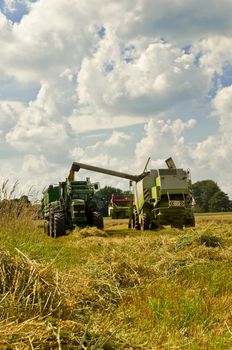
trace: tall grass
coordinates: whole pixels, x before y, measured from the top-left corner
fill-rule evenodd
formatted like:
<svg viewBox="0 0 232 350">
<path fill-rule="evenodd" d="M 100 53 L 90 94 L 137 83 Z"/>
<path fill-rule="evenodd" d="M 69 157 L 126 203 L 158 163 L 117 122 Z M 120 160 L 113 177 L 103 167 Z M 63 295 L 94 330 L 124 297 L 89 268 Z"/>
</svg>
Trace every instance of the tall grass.
<svg viewBox="0 0 232 350">
<path fill-rule="evenodd" d="M 232 263 L 232 227 L 230 223 L 201 222 L 194 228 L 181 230 L 166 228 L 157 232 L 136 232 L 126 229 L 126 224 L 112 225 L 107 219 L 105 232 L 87 228 L 83 231 L 78 229 L 66 236 L 54 240 L 43 233 L 42 221 L 33 220 L 34 214 L 32 208 L 23 208 L 19 215 L 15 215 L 14 208 L 7 209 L 11 212 L 1 212 L 0 221 L 0 349 L 143 349 L 147 350 L 158 349 L 199 349 L 222 350 L 231 348 L 232 340 L 232 283 L 231 279 Z"/>
</svg>

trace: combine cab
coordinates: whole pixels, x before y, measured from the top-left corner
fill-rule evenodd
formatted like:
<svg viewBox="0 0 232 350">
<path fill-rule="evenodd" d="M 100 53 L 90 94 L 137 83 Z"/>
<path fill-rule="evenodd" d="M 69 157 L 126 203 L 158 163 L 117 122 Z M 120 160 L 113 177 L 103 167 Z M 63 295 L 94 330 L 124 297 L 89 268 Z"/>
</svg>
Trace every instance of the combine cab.
<svg viewBox="0 0 232 350">
<path fill-rule="evenodd" d="M 89 178 L 84 181 L 74 181 L 74 178 L 69 178 L 64 182 L 60 182 L 59 185 L 50 185 L 44 193 L 43 195 L 42 204 L 43 217 L 45 220 L 44 229 L 47 234 L 52 237 L 57 237 L 65 234 L 66 230 L 70 230 L 78 226 L 82 227 L 87 226 L 95 226 L 101 230 L 103 227 L 103 218 L 100 212 L 98 211 L 97 206 L 93 198 L 95 189 L 98 189 L 98 185 L 91 183 Z"/>
</svg>

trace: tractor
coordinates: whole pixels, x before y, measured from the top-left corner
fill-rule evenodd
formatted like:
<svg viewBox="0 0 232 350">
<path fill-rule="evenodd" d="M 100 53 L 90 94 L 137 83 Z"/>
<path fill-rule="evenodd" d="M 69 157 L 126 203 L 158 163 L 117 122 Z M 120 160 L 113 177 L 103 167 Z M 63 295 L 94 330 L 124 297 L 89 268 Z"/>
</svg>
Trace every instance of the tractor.
<svg viewBox="0 0 232 350">
<path fill-rule="evenodd" d="M 73 176 L 68 178 L 63 182 L 61 182 L 57 185 L 51 185 L 44 191 L 42 201 L 42 210 L 44 221 L 44 229 L 45 233 L 52 237 L 56 237 L 64 235 L 67 230 L 71 230 L 76 227 L 95 226 L 100 229 L 103 229 L 103 216 L 98 210 L 97 205 L 93 197 L 95 192 L 98 188 L 98 183 L 92 184 L 88 178 L 84 181 L 75 181 L 73 172 Z"/>
</svg>

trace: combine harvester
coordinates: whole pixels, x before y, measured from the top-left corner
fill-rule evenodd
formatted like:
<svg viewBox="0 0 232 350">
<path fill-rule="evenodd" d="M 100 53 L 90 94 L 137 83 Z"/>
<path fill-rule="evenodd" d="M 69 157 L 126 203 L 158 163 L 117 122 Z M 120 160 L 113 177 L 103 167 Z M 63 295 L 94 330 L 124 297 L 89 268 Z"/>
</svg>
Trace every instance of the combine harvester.
<svg viewBox="0 0 232 350">
<path fill-rule="evenodd" d="M 195 220 L 193 212 L 193 207 L 192 188 L 190 174 L 190 170 L 177 169 L 171 157 L 166 160 L 167 169 L 152 169 L 146 172 L 148 161 L 143 172 L 139 175 L 133 175 L 77 162 L 73 163 L 71 168 L 69 177 L 73 177 L 75 172 L 84 169 L 130 180 L 131 184 L 134 183 L 133 188 L 133 203 L 130 211 L 129 228 L 132 227 L 137 230 L 142 230 L 157 229 L 163 225 L 171 225 L 171 227 L 181 228 L 189 226 L 195 226 Z"/>
</svg>

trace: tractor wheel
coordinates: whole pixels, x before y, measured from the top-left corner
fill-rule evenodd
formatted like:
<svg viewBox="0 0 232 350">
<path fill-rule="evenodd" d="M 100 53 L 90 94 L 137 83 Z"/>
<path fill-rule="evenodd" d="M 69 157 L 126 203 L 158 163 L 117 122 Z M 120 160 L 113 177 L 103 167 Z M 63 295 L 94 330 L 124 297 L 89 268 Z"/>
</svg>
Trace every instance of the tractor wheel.
<svg viewBox="0 0 232 350">
<path fill-rule="evenodd" d="M 148 213 L 144 213 L 143 216 L 142 220 L 141 221 L 141 230 L 149 230 L 150 226 L 150 219 L 148 215 L 146 214 Z"/>
<path fill-rule="evenodd" d="M 49 223 L 50 222 L 46 221 L 44 223 L 44 230 L 45 234 L 49 235 Z"/>
<path fill-rule="evenodd" d="M 94 226 L 98 228 L 98 229 L 102 229 L 104 228 L 103 217 L 101 213 L 96 211 L 95 210 L 92 214 L 93 227 Z"/>
<path fill-rule="evenodd" d="M 56 238 L 65 234 L 65 228 L 66 230 L 65 222 L 65 218 L 63 213 L 55 213 L 54 216 L 54 230 L 53 237 Z"/>
<path fill-rule="evenodd" d="M 133 221 L 133 227 L 135 230 L 139 230 L 141 229 L 139 221 L 139 217 L 136 209 L 135 207 L 133 210 L 133 218 L 132 223 Z"/>
</svg>

